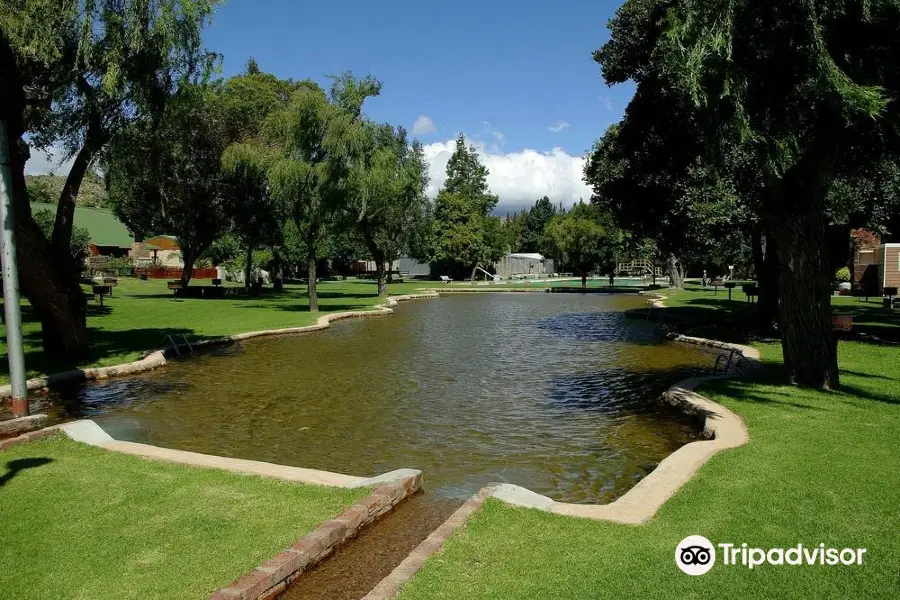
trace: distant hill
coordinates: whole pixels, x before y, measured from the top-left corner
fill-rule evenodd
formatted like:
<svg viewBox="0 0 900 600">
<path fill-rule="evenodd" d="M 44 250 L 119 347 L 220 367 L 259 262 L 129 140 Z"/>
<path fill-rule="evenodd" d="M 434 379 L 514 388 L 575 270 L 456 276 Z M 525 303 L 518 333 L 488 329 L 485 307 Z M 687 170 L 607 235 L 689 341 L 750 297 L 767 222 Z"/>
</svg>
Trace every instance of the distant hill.
<svg viewBox="0 0 900 600">
<path fill-rule="evenodd" d="M 65 183 L 65 177 L 54 175 L 27 175 L 26 180 L 30 201 L 39 203 L 54 204 L 58 203 L 60 195 Z M 89 172 L 85 177 L 80 187 L 78 196 L 76 200 L 76 206 L 83 207 L 107 208 L 107 194 L 103 179 L 97 175 Z"/>
</svg>

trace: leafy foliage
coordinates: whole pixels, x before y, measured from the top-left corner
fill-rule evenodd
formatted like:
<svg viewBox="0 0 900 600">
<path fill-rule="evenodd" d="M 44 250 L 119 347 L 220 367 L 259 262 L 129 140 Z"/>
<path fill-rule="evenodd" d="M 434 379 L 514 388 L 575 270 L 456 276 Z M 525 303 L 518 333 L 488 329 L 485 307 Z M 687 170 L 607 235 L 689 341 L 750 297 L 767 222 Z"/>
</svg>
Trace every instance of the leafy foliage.
<svg viewBox="0 0 900 600">
<path fill-rule="evenodd" d="M 486 181 L 488 170 L 479 162 L 476 149 L 472 146 L 467 147 L 464 136 L 460 135 L 456 142 L 456 149 L 448 162 L 446 182 L 439 192 L 434 202 L 433 240 L 429 258 L 449 269 L 451 273 L 458 274 L 480 265 L 487 265 L 499 259 L 506 249 L 504 232 L 499 219 L 490 214 L 499 199 L 490 193 Z"/>
<path fill-rule="evenodd" d="M 614 268 L 616 255 L 621 246 L 623 239 L 622 232 L 617 228 L 609 215 L 602 213 L 598 207 L 589 204 L 579 203 L 565 215 L 554 217 L 547 227 L 546 234 L 552 249 L 553 256 L 559 265 L 570 267 L 581 274 L 583 278 L 590 272 L 599 267 L 603 271 L 610 271 Z"/>
</svg>

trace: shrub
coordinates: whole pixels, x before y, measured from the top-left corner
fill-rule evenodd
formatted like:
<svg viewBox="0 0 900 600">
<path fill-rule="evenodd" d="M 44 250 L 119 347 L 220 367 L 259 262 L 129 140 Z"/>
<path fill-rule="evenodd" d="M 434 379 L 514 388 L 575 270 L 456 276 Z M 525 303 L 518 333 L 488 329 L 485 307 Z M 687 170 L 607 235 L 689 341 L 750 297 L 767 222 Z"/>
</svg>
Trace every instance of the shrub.
<svg viewBox="0 0 900 600">
<path fill-rule="evenodd" d="M 120 276 L 129 276 L 133 274 L 134 265 L 131 259 L 123 257 L 110 257 L 108 261 L 98 270 L 102 271 L 105 275 Z"/>
<path fill-rule="evenodd" d="M 845 266 L 839 269 L 835 273 L 835 280 L 841 283 L 845 282 L 849 282 L 851 278 L 849 268 Z"/>
</svg>

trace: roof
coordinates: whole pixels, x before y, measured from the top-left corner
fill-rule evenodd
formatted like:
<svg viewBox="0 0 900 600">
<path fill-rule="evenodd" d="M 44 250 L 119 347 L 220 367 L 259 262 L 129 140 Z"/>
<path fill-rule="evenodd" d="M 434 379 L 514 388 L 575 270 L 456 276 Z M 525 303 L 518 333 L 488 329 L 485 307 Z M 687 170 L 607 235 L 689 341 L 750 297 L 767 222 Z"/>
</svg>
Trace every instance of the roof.
<svg viewBox="0 0 900 600">
<path fill-rule="evenodd" d="M 544 258 L 541 254 L 537 253 L 511 253 L 507 256 L 511 258 L 516 258 L 534 260 L 544 260 Z"/>
<path fill-rule="evenodd" d="M 129 232 L 127 227 L 109 211 L 94 208 L 76 207 L 74 217 L 74 226 L 87 229 L 90 237 L 90 243 L 98 246 L 130 248 L 134 242 L 134 238 Z M 43 210 L 48 210 L 55 214 L 57 208 L 56 204 L 31 203 L 32 211 Z"/>
</svg>

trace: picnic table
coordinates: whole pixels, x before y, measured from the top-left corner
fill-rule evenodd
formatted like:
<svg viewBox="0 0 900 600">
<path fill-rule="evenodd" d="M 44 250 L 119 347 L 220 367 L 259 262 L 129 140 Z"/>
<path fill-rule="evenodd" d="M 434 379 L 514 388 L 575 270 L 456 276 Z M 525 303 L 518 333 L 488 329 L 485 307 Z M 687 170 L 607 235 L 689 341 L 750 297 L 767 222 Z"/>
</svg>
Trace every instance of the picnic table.
<svg viewBox="0 0 900 600">
<path fill-rule="evenodd" d="M 753 298 L 758 297 L 759 293 L 759 286 L 755 283 L 751 283 L 742 285 L 742 289 L 747 297 L 747 301 L 751 303 L 753 302 Z"/>
<path fill-rule="evenodd" d="M 184 287 L 180 280 L 174 281 L 167 281 L 167 288 L 172 291 L 177 298 L 178 292 Z"/>
</svg>

